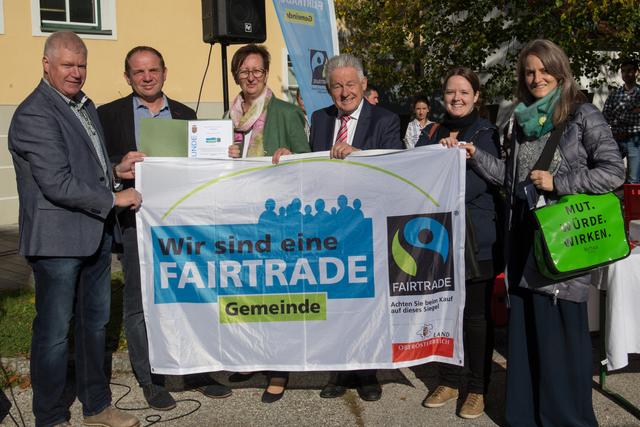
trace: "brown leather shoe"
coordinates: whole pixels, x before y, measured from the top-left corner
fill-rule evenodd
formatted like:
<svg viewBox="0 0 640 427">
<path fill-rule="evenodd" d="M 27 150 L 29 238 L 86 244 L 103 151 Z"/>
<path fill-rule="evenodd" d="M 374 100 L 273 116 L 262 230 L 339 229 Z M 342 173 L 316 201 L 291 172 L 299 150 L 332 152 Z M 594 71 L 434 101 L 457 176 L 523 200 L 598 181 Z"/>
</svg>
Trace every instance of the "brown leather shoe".
<svg viewBox="0 0 640 427">
<path fill-rule="evenodd" d="M 459 416 L 466 419 L 474 419 L 479 417 L 483 414 L 484 410 L 484 396 L 481 394 L 473 393 L 469 393 L 462 406 L 460 411 Z"/>
<path fill-rule="evenodd" d="M 441 407 L 452 401 L 457 400 L 458 396 L 458 390 L 450 387 L 444 386 L 438 386 L 432 394 L 426 398 L 423 402 L 423 406 L 430 408 L 436 408 Z"/>
<path fill-rule="evenodd" d="M 109 406 L 96 415 L 84 417 L 84 426 L 107 427 L 138 427 L 140 424 L 139 420 L 134 416 L 117 409 L 112 406 Z"/>
</svg>

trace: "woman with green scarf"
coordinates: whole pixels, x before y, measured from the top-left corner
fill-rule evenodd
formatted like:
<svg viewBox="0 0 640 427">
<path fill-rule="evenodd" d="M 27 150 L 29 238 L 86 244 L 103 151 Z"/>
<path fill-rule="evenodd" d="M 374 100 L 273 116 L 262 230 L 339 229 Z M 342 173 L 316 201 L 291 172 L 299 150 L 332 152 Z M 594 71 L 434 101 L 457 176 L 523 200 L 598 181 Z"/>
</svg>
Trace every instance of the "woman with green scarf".
<svg viewBox="0 0 640 427">
<path fill-rule="evenodd" d="M 474 145 L 460 145 L 466 150 L 469 163 L 481 176 L 505 188 L 509 204 L 506 240 L 506 273 L 510 301 L 508 359 L 506 395 L 506 419 L 509 426 L 597 426 L 592 404 L 592 351 L 588 325 L 587 304 L 590 282 L 590 274 L 559 282 L 545 277 L 538 270 L 533 255 L 533 238 L 536 225 L 531 209 L 546 203 L 552 203 L 562 195 L 582 193 L 598 194 L 611 192 L 624 182 L 624 166 L 610 129 L 600 111 L 585 100 L 572 75 L 568 58 L 560 47 L 548 40 L 534 40 L 526 45 L 520 53 L 517 69 L 519 103 L 515 111 L 516 127 L 511 143 L 509 159 L 500 161 Z M 556 129 L 559 140 L 549 167 L 544 170 L 536 170 L 535 166 L 545 146 Z"/>
</svg>

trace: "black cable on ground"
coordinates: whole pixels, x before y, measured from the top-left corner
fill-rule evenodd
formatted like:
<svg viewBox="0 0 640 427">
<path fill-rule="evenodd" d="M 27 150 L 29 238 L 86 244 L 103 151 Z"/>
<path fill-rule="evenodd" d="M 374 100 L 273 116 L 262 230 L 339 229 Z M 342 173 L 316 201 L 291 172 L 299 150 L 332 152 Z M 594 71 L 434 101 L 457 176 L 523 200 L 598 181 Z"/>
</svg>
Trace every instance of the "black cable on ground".
<svg viewBox="0 0 640 427">
<path fill-rule="evenodd" d="M 8 372 L 6 370 L 4 364 L 0 363 L 0 367 L 3 373 L 6 382 L 10 391 L 12 402 L 13 400 L 13 405 L 16 409 L 19 415 L 21 422 L 22 422 L 22 426 L 19 424 L 11 412 L 9 407 L 8 414 L 17 427 L 23 427 L 27 427 L 25 422 L 21 411 L 14 394 L 13 387 L 11 384 Z"/>
<path fill-rule="evenodd" d="M 148 415 L 143 419 L 149 424 L 145 424 L 145 427 L 176 420 L 184 418 L 198 411 L 202 405 L 201 402 L 195 399 L 180 399 L 175 402 L 177 403 L 184 402 L 194 402 L 198 405 L 192 410 L 184 414 L 174 417 L 165 419 L 164 420 L 160 414 L 154 414 Z M 126 393 L 115 401 L 114 406 L 116 408 L 125 411 L 138 411 L 151 409 L 149 406 L 137 408 L 126 408 L 118 405 L 121 400 L 131 393 L 131 387 L 127 385 L 113 382 L 109 383 L 112 385 L 123 387 L 127 389 Z"/>
</svg>

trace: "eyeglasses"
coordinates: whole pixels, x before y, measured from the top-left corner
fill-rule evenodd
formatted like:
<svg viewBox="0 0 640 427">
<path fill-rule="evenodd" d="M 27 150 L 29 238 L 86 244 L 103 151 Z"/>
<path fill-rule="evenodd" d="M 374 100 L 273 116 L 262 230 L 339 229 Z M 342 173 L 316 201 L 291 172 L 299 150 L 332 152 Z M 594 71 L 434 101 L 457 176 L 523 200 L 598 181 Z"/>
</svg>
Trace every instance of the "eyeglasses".
<svg viewBox="0 0 640 427">
<path fill-rule="evenodd" d="M 242 70 L 237 73 L 238 80 L 239 79 L 247 79 L 249 76 L 249 74 L 252 74 L 254 78 L 260 79 L 261 78 L 265 75 L 266 71 L 265 69 L 254 69 L 252 70 Z"/>
</svg>

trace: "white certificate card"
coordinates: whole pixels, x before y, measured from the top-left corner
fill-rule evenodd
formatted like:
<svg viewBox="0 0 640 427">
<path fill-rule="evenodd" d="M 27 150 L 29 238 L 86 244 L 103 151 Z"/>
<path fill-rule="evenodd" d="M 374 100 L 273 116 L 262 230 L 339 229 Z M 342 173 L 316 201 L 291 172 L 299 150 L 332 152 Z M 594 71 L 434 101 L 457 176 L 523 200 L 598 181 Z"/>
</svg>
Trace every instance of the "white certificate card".
<svg viewBox="0 0 640 427">
<path fill-rule="evenodd" d="M 193 120 L 188 122 L 188 135 L 189 147 L 188 158 L 223 158 L 228 159 L 228 148 L 233 142 L 233 128 L 231 120 Z"/>
</svg>

